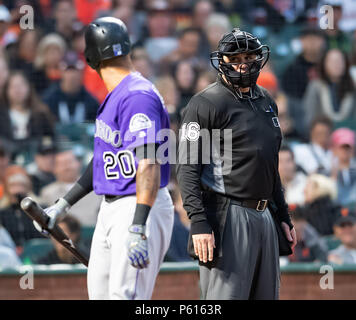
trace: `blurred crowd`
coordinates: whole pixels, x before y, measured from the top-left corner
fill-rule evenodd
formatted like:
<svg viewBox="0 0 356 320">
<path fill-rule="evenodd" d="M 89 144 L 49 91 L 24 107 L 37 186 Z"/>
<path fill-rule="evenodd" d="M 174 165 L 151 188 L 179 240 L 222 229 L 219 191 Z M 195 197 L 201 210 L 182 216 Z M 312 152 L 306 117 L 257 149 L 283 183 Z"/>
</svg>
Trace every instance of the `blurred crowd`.
<svg viewBox="0 0 356 320">
<path fill-rule="evenodd" d="M 266 88 L 276 100 L 279 110 L 279 121 L 284 138 L 279 157 L 279 171 L 292 218 L 298 235 L 298 244 L 293 255 L 288 257 L 289 262 L 327 261 L 339 264 L 356 263 L 356 172 L 355 149 L 356 109 L 356 1 L 349 0 L 117 0 L 0 0 L 0 267 L 4 268 L 27 263 L 76 263 L 70 254 L 35 230 L 30 220 L 22 211 L 19 204 L 23 197 L 30 196 L 43 206 L 47 206 L 66 193 L 78 178 L 91 157 L 96 111 L 108 92 L 96 72 L 86 65 L 83 53 L 85 26 L 95 18 L 109 15 L 122 19 L 127 26 L 133 46 L 131 56 L 136 70 L 153 82 L 164 99 L 171 121 L 171 128 L 177 132 L 182 111 L 191 97 L 216 80 L 216 73 L 210 64 L 210 52 L 214 51 L 223 34 L 235 27 L 251 32 L 271 48 L 270 60 L 259 76 L 258 84 Z M 73 206 L 68 216 L 60 225 L 85 252 L 89 252 L 91 238 L 101 198 L 92 193 Z M 172 175 L 169 187 L 175 206 L 175 221 L 171 245 L 166 256 L 165 261 L 190 261 L 186 251 L 189 225 L 172 167 Z M 20 9 L 29 4 L 34 12 L 34 29 L 22 28 L 21 22 L 27 12 Z M 324 4 L 333 10 L 333 19 L 328 19 L 329 28 L 320 28 Z"/>
</svg>

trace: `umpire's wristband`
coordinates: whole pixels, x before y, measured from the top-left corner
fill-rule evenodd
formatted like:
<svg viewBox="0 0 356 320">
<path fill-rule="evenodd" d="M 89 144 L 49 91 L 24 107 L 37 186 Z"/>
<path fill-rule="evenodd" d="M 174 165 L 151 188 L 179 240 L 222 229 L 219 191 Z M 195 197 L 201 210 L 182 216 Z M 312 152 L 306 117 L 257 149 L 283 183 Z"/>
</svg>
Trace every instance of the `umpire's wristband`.
<svg viewBox="0 0 356 320">
<path fill-rule="evenodd" d="M 137 203 L 135 212 L 133 222 L 132 224 L 139 225 L 145 225 L 151 208 L 149 205 Z"/>
</svg>

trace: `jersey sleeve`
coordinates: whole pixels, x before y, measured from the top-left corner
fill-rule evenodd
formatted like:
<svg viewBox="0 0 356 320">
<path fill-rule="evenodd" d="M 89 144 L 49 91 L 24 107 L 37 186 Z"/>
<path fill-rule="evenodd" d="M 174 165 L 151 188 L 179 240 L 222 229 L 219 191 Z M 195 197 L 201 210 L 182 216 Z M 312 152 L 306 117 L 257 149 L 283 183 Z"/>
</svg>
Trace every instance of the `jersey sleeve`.
<svg viewBox="0 0 356 320">
<path fill-rule="evenodd" d="M 162 120 L 161 116 L 164 108 L 158 97 L 157 98 L 152 95 L 144 93 L 138 93 L 126 98 L 126 99 L 122 106 L 118 121 L 124 147 L 127 149 L 133 150 L 140 146 L 148 144 L 156 144 L 161 142 L 157 140 L 158 133 L 162 128 Z"/>
<path fill-rule="evenodd" d="M 202 199 L 201 181 L 202 163 L 202 148 L 201 133 L 202 129 L 210 129 L 210 109 L 207 100 L 199 96 L 195 96 L 190 101 L 184 111 L 180 127 L 180 132 L 177 162 L 177 177 L 182 196 L 183 206 L 186 211 L 191 221 L 191 234 L 211 233 L 212 229 L 208 222 Z"/>
</svg>

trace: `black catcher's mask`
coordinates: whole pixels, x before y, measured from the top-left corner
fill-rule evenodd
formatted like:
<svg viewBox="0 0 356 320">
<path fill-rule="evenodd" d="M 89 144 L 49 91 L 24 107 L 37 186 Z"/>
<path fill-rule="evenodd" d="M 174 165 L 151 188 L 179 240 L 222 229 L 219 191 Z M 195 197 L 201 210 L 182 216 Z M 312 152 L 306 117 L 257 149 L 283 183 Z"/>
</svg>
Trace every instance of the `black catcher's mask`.
<svg viewBox="0 0 356 320">
<path fill-rule="evenodd" d="M 268 60 L 270 51 L 268 46 L 261 44 L 259 40 L 250 33 L 242 31 L 235 27 L 232 31 L 224 35 L 220 41 L 218 46 L 218 50 L 211 53 L 210 58 L 212 66 L 221 74 L 223 74 L 235 89 L 251 87 L 255 86 L 258 77 L 261 70 Z M 252 61 L 243 63 L 237 71 L 232 66 L 239 63 L 224 62 L 223 56 L 232 56 L 242 53 L 256 54 L 256 59 Z M 245 72 L 241 72 L 241 66 L 244 65 Z"/>
</svg>

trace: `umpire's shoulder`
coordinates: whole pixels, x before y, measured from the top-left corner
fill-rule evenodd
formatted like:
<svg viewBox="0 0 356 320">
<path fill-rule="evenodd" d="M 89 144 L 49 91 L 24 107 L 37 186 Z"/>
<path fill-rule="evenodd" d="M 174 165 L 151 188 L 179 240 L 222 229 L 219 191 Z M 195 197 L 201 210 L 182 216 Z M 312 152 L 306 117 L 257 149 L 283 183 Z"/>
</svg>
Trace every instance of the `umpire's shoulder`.
<svg viewBox="0 0 356 320">
<path fill-rule="evenodd" d="M 187 108 L 193 108 L 202 107 L 208 109 L 214 109 L 221 103 L 221 99 L 219 99 L 218 88 L 218 86 L 216 82 L 214 82 L 204 89 L 194 95 L 189 102 L 187 106 Z"/>
</svg>

